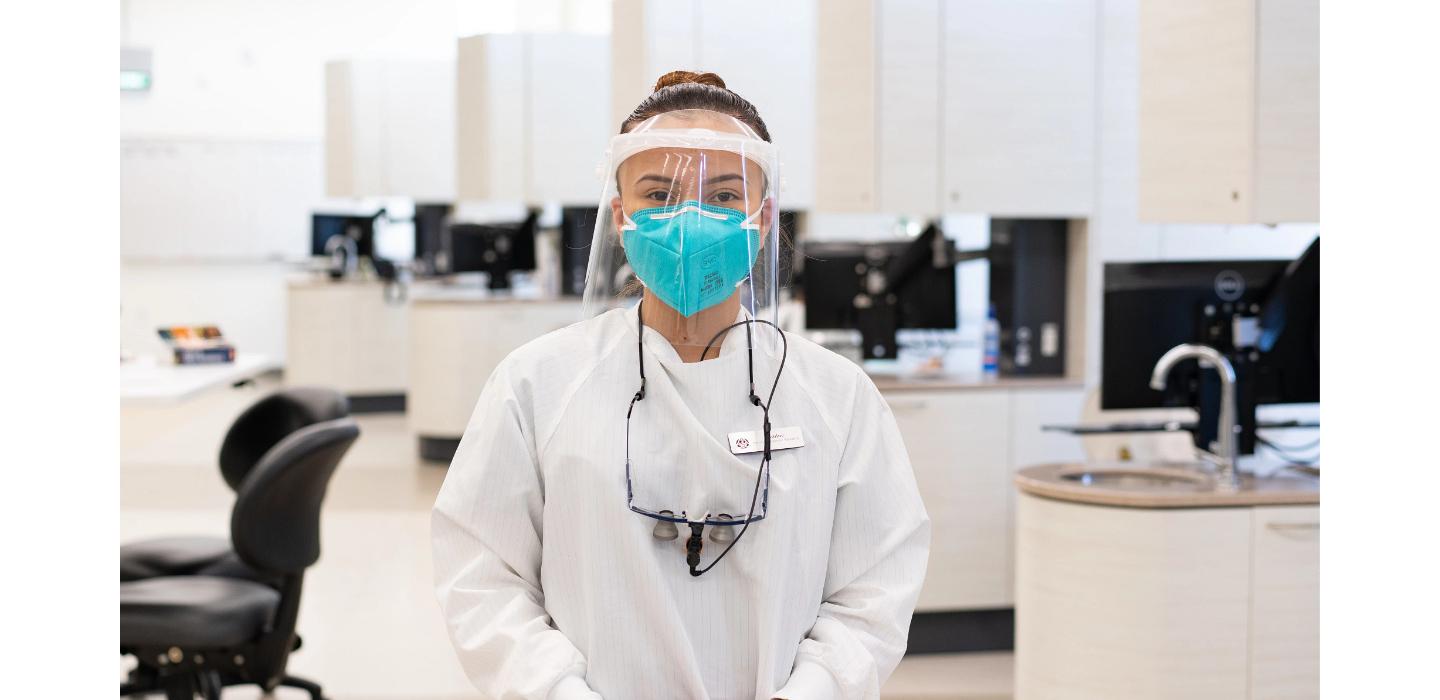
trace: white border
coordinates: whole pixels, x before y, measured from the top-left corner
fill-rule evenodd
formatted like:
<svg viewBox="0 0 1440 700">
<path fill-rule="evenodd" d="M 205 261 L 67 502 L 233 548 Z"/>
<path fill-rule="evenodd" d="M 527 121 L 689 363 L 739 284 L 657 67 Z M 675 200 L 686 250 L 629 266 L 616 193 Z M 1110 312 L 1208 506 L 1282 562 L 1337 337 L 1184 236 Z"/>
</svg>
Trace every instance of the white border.
<svg viewBox="0 0 1440 700">
<path fill-rule="evenodd" d="M 0 366 L 4 371 L 0 511 L 3 515 L 6 607 L 3 657 L 7 660 L 3 694 L 7 697 L 83 698 L 114 697 L 118 678 L 117 532 L 118 528 L 118 47 L 119 3 L 104 0 L 80 4 L 61 2 L 0 3 L 0 64 L 7 74 L 0 116 L 0 228 L 5 256 L 0 282 L 5 312 L 0 318 Z"/>
<path fill-rule="evenodd" d="M 1325 3 L 1321 15 L 1323 302 L 1322 428 L 1325 446 L 1322 510 L 1322 681 L 1325 698 L 1408 698 L 1434 695 L 1440 620 L 1440 554 L 1440 422 L 1436 324 L 1440 251 L 1440 110 L 1437 105 L 1440 3 L 1393 2 Z"/>
</svg>

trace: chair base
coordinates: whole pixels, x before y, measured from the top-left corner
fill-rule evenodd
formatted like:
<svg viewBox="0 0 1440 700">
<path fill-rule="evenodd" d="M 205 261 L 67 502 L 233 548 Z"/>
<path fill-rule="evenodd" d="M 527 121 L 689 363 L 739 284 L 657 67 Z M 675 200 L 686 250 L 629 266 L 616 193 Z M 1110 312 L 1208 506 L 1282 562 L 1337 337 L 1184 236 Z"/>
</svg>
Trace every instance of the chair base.
<svg viewBox="0 0 1440 700">
<path fill-rule="evenodd" d="M 310 694 L 310 700 L 324 700 L 322 688 L 318 683 L 300 677 L 287 675 L 279 682 L 279 686 L 290 687 L 304 690 Z"/>
<path fill-rule="evenodd" d="M 163 692 L 167 700 L 193 700 L 198 695 L 205 700 L 220 700 L 223 688 L 245 685 L 258 685 L 268 693 L 275 687 L 268 688 L 257 682 L 227 675 L 211 670 L 192 669 L 186 672 L 164 675 L 158 675 L 152 672 L 132 673 L 130 682 L 120 684 L 120 696 L 140 698 L 152 693 Z M 322 687 L 318 683 L 302 677 L 285 675 L 275 686 L 289 687 L 307 691 L 311 700 L 325 700 Z"/>
</svg>

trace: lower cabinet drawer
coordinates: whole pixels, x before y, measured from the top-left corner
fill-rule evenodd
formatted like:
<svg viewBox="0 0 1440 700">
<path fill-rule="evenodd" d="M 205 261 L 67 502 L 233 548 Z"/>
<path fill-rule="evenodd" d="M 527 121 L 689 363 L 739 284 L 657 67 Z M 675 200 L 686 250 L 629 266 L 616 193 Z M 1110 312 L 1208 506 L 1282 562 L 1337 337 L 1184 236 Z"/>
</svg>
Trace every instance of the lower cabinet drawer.
<svg viewBox="0 0 1440 700">
<path fill-rule="evenodd" d="M 1252 583 L 1250 700 L 1311 699 L 1319 697 L 1319 508 L 1312 506 L 1255 507 L 1252 518 Z"/>
</svg>

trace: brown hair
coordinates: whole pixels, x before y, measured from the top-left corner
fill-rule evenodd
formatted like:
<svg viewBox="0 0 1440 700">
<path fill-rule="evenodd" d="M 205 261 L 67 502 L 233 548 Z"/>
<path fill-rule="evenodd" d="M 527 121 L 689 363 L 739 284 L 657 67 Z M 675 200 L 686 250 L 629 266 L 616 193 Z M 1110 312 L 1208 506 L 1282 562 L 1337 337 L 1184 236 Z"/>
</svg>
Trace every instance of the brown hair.
<svg viewBox="0 0 1440 700">
<path fill-rule="evenodd" d="M 727 88 L 725 82 L 715 73 L 708 72 L 700 73 L 676 70 L 662 75 L 657 81 L 652 93 L 643 100 L 622 123 L 620 133 L 625 133 L 641 122 L 663 113 L 689 109 L 702 109 L 730 115 L 747 125 L 762 139 L 768 142 L 772 140 L 764 122 L 753 104 Z"/>
</svg>

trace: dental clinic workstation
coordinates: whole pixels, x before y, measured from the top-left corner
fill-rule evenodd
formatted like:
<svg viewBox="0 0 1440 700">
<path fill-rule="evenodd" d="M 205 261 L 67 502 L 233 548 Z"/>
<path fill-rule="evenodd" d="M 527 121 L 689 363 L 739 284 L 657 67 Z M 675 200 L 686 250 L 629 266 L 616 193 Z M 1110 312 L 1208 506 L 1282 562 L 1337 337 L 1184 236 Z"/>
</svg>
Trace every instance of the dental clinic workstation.
<svg viewBox="0 0 1440 700">
<path fill-rule="evenodd" d="M 812 341 L 860 368 L 895 421 L 932 536 L 901 663 L 880 697 L 950 697 L 925 693 L 964 687 L 972 698 L 1315 698 L 1319 681 L 1319 375 L 1318 8 L 1298 2 L 1281 18 L 1166 2 L 980 3 L 737 3 L 774 19 L 739 32 L 706 4 L 615 0 L 608 35 L 558 29 L 462 35 L 450 57 L 333 56 L 317 66 L 322 128 L 312 143 L 256 150 L 263 167 L 304 159 L 314 182 L 249 190 L 275 199 L 242 215 L 267 233 L 224 229 L 268 264 L 263 332 L 235 332 L 236 362 L 266 360 L 243 377 L 225 375 L 185 400 L 239 413 L 219 396 L 233 383 L 259 382 L 278 391 L 323 387 L 295 410 L 358 423 L 355 454 L 368 444 L 407 480 L 354 499 L 361 504 L 418 492 L 427 509 L 478 418 L 477 401 L 516 349 L 583 319 L 598 279 L 637 320 L 646 274 L 595 243 L 637 221 L 610 215 L 615 135 L 658 76 L 673 68 L 713 70 L 765 115 L 778 156 L 764 174 L 778 195 L 773 321 L 787 336 Z M 202 307 L 178 305 L 175 267 L 153 270 L 175 244 L 147 233 L 162 217 L 142 207 L 176 185 L 157 162 L 194 146 L 136 138 L 128 146 L 131 273 L 139 289 L 130 313 L 158 323 Z M 315 681 L 348 691 L 342 635 L 315 634 L 293 658 Z M 1211 37 L 1243 31 L 1285 48 L 1282 59 L 1213 45 Z M 217 305 L 213 322 L 250 331 L 257 316 Z M 136 400 L 124 406 L 159 435 L 163 409 Z M 180 662 L 144 659 L 133 677 L 150 682 Z M 404 612 L 443 640 L 433 608 Z M 1003 679 L 996 691 L 965 683 L 976 676 Z M 749 400 L 769 414 L 756 389 L 752 357 Z M 691 214 L 722 219 L 730 214 L 697 204 Z M 447 656 L 441 676 L 465 680 Z M 300 617 L 299 634 L 326 621 Z M 1227 92 L 1242 77 L 1254 90 Z"/>
</svg>

